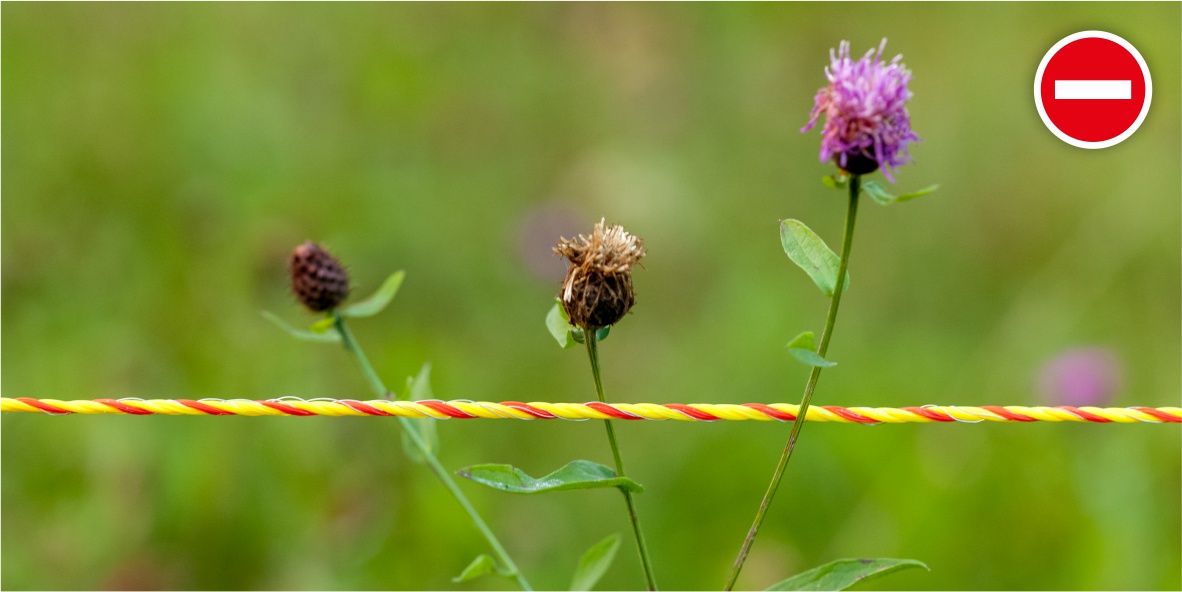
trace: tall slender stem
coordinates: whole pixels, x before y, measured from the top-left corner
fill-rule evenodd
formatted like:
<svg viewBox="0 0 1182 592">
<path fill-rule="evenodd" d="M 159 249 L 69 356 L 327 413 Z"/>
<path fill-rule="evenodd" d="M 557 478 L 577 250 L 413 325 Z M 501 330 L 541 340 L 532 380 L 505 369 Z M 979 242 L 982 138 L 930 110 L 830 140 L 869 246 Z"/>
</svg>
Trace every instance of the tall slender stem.
<svg viewBox="0 0 1182 592">
<path fill-rule="evenodd" d="M 822 370 L 821 366 L 814 366 L 809 376 L 797 415 L 790 432 L 788 441 L 776 467 L 771 481 L 734 564 L 725 589 L 729 591 L 733 589 L 767 511 L 780 483 L 803 426 L 815 388 Z M 854 174 L 849 181 L 849 199 L 838 272 L 833 294 L 831 298 L 825 326 L 817 352 L 821 357 L 825 356 L 831 339 L 843 290 L 850 254 L 857 211 L 860 186 L 860 177 Z"/>
<path fill-rule="evenodd" d="M 647 589 L 654 592 L 657 588 L 650 559 L 632 494 L 629 490 L 621 488 L 626 504 L 645 575 Z M 593 328 L 584 331 L 586 345 L 599 401 L 606 403 L 601 377 L 598 349 L 598 342 L 597 331 Z M 621 477 L 626 476 L 625 470 L 611 420 L 604 420 L 608 438 L 613 454 L 617 474 Z"/>
<path fill-rule="evenodd" d="M 492 548 L 494 552 L 507 569 L 513 573 L 520 587 L 526 591 L 532 590 L 530 585 L 499 541 L 471 503 L 460 489 L 451 475 L 435 456 L 419 433 L 416 426 L 410 418 L 398 417 L 400 424 L 422 456 L 431 470 L 459 503 Z M 391 395 L 363 352 L 340 314 L 333 312 L 335 326 L 341 337 L 344 347 L 360 368 L 372 390 L 381 398 L 392 399 Z"/>
</svg>

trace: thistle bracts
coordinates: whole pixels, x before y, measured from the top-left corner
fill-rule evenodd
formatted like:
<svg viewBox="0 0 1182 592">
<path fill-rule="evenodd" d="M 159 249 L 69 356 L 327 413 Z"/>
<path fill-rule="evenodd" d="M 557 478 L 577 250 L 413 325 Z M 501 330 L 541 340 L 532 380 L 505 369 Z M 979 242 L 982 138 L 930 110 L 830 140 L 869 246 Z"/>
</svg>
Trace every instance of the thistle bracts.
<svg viewBox="0 0 1182 592">
<path fill-rule="evenodd" d="M 349 294 L 349 282 L 346 270 L 337 258 L 312 241 L 308 241 L 293 250 L 289 264 L 292 292 L 305 307 L 314 312 L 323 312 L 335 309 Z"/>
<path fill-rule="evenodd" d="M 570 263 L 559 297 L 571 324 L 585 330 L 592 330 L 613 325 L 629 312 L 635 301 L 635 297 L 631 274 L 632 268 L 645 254 L 642 240 L 617 225 L 606 227 L 602 218 L 594 227 L 590 237 L 582 235 L 575 239 L 561 239 L 553 251 L 566 258 Z"/>
</svg>

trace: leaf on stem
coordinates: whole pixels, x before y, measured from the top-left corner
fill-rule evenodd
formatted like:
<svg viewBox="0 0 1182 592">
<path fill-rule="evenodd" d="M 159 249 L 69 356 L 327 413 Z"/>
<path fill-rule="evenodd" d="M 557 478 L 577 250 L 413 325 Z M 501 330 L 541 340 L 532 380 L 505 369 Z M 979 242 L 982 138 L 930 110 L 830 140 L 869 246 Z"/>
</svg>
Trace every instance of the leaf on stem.
<svg viewBox="0 0 1182 592">
<path fill-rule="evenodd" d="M 555 303 L 548 313 L 546 319 L 546 325 L 551 334 L 562 348 L 566 349 L 585 342 L 583 329 L 570 325 L 569 319 L 560 301 L 556 298 Z M 599 328 L 596 333 L 599 341 L 605 340 L 610 333 L 611 326 Z"/>
<path fill-rule="evenodd" d="M 368 298 L 360 302 L 347 306 L 340 310 L 341 316 L 356 318 L 373 316 L 384 310 L 399 290 L 405 276 L 405 271 L 398 271 L 387 278 L 377 290 Z"/>
<path fill-rule="evenodd" d="M 827 187 L 839 190 L 843 189 L 847 186 L 849 178 L 847 175 L 827 175 L 822 178 L 822 183 Z"/>
<path fill-rule="evenodd" d="M 555 303 L 549 311 L 546 317 L 546 325 L 551 334 L 556 340 L 560 347 L 566 349 L 574 346 L 581 342 L 581 331 L 569 324 L 567 315 L 560 302 L 556 298 Z M 577 341 L 574 335 L 575 330 L 579 332 L 580 336 Z"/>
<path fill-rule="evenodd" d="M 416 377 L 408 377 L 406 381 L 406 397 L 415 401 L 435 398 L 430 383 L 430 363 L 425 363 Z M 437 454 L 439 449 L 439 442 L 435 419 L 427 418 L 410 418 L 408 428 L 415 430 L 431 454 Z M 407 434 L 403 432 L 401 436 L 404 451 L 412 461 L 421 464 L 427 461 L 422 453 Z"/>
<path fill-rule="evenodd" d="M 492 557 L 486 554 L 482 554 L 477 557 L 457 576 L 451 579 L 453 583 L 459 583 L 471 580 L 484 575 L 493 573 L 505 577 L 512 577 L 516 575 L 514 571 L 502 566 Z"/>
<path fill-rule="evenodd" d="M 485 464 L 468 467 L 456 472 L 461 476 L 492 488 L 512 493 L 531 494 L 569 490 L 617 487 L 621 489 L 637 493 L 643 492 L 643 486 L 625 477 L 619 477 L 612 469 L 600 464 L 584 460 L 576 460 L 545 476 L 537 479 L 531 477 L 519 469 L 507 464 Z"/>
<path fill-rule="evenodd" d="M 857 583 L 877 578 L 895 572 L 912 568 L 921 568 L 930 571 L 927 565 L 917 560 L 902 559 L 878 558 L 876 559 L 840 559 L 796 575 L 777 583 L 766 590 L 773 591 L 821 591 L 844 590 Z"/>
<path fill-rule="evenodd" d="M 780 234 L 783 248 L 791 260 L 805 271 L 826 296 L 833 296 L 840 259 L 812 230 L 798 220 L 790 219 L 781 221 Z M 848 290 L 849 274 L 847 270 L 842 287 L 843 292 Z"/>
<path fill-rule="evenodd" d="M 290 325 L 269 311 L 262 311 L 262 316 L 276 325 L 292 336 L 303 341 L 326 343 L 336 343 L 340 342 L 340 336 L 335 330 L 322 333 L 317 333 L 306 330 L 298 329 Z"/>
<path fill-rule="evenodd" d="M 790 354 L 800 361 L 810 366 L 825 368 L 835 366 L 835 362 L 828 361 L 816 352 L 815 335 L 809 330 L 798 335 L 789 342 L 787 346 Z"/>
<path fill-rule="evenodd" d="M 313 333 L 324 334 L 334 327 L 335 320 L 331 315 L 310 325 L 310 329 Z"/>
<path fill-rule="evenodd" d="M 620 542 L 620 535 L 616 533 L 605 538 L 595 544 L 582 555 L 574 572 L 570 586 L 570 591 L 587 591 L 592 590 L 596 583 L 606 572 L 615 558 Z"/>
<path fill-rule="evenodd" d="M 896 196 L 886 191 L 884 187 L 876 181 L 871 180 L 864 182 L 861 189 L 877 203 L 881 205 L 890 205 L 893 203 L 900 203 L 912 200 L 932 193 L 938 189 L 939 185 L 932 185 L 917 191 Z"/>
</svg>

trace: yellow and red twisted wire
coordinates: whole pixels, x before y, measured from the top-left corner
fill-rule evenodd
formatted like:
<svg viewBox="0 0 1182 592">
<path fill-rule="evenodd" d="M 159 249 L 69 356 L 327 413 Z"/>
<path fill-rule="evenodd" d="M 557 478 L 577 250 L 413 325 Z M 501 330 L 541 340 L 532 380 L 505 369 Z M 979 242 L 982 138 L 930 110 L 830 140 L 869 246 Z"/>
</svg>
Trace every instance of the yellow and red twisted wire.
<svg viewBox="0 0 1182 592">
<path fill-rule="evenodd" d="M 40 412 L 55 415 L 74 414 L 296 416 L 390 416 L 443 419 L 560 419 L 569 420 L 610 419 L 633 420 L 673 420 L 697 422 L 756 420 L 761 421 L 794 421 L 799 405 L 781 403 L 765 404 L 698 404 L 606 403 L 492 402 L 425 400 L 420 401 L 304 399 L 285 397 L 260 401 L 240 399 L 121 399 L 71 400 L 20 398 L 0 398 L 0 413 Z M 1182 407 L 1100 407 L 952 406 L 927 405 L 920 407 L 866 407 L 810 406 L 806 421 L 865 424 L 952 422 L 973 423 L 984 422 L 1182 423 Z"/>
</svg>

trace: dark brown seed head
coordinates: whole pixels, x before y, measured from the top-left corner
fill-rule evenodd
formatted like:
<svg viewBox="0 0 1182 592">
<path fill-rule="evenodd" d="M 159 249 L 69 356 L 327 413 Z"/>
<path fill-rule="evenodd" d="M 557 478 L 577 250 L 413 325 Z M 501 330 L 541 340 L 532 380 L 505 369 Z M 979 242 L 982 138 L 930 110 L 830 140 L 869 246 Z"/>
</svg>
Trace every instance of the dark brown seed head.
<svg viewBox="0 0 1182 592">
<path fill-rule="evenodd" d="M 635 300 L 631 274 L 632 267 L 645 255 L 642 240 L 617 225 L 606 227 L 603 219 L 595 225 L 590 237 L 581 235 L 576 239 L 561 239 L 553 251 L 571 262 L 559 297 L 571 323 L 585 330 L 592 330 L 616 324 L 630 310 Z"/>
<path fill-rule="evenodd" d="M 349 290 L 348 277 L 346 271 L 337 258 L 313 242 L 308 241 L 294 249 L 289 264 L 292 292 L 303 305 L 313 312 L 322 312 L 334 309 L 347 297 Z"/>
</svg>

